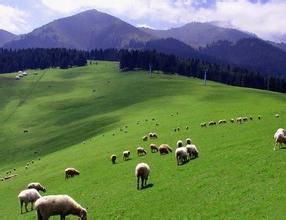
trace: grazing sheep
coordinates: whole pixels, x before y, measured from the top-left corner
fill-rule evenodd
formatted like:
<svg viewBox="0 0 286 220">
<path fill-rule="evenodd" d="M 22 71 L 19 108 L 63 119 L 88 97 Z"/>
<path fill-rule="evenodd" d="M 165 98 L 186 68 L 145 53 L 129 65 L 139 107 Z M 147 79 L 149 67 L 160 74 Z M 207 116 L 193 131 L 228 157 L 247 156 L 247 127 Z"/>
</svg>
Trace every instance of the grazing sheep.
<svg viewBox="0 0 286 220">
<path fill-rule="evenodd" d="M 67 179 L 76 175 L 80 175 L 80 172 L 74 168 L 66 168 L 65 171 L 65 179 Z"/>
<path fill-rule="evenodd" d="M 189 128 L 189 126 L 186 126 L 186 130 L 190 129 Z"/>
<path fill-rule="evenodd" d="M 191 138 L 187 138 L 186 141 L 187 146 L 188 144 L 192 144 L 192 142 Z"/>
<path fill-rule="evenodd" d="M 216 125 L 216 122 L 214 121 L 210 121 L 209 123 L 209 127 L 210 126 Z"/>
<path fill-rule="evenodd" d="M 274 135 L 275 145 L 274 144 L 274 149 L 275 151 L 278 144 L 280 150 L 280 147 L 281 149 L 282 144 L 286 144 L 286 130 L 282 128 L 281 128 L 277 129 L 277 130 Z"/>
<path fill-rule="evenodd" d="M 130 152 L 131 151 L 127 150 L 123 152 L 123 160 L 129 160 L 130 154 Z"/>
<path fill-rule="evenodd" d="M 159 147 L 159 149 L 160 155 L 165 154 L 169 154 L 167 153 L 172 152 L 172 150 L 168 144 L 161 144 Z"/>
<path fill-rule="evenodd" d="M 275 114 L 275 117 L 278 118 L 281 116 L 279 114 Z"/>
<path fill-rule="evenodd" d="M 226 123 L 226 120 L 224 119 L 221 120 L 220 121 L 219 119 L 218 124 L 222 124 Z"/>
<path fill-rule="evenodd" d="M 178 130 L 175 128 L 174 131 L 175 132 Z"/>
<path fill-rule="evenodd" d="M 183 141 L 182 140 L 178 140 L 176 144 L 177 148 L 183 147 Z"/>
<path fill-rule="evenodd" d="M 177 165 L 184 164 L 186 161 L 187 163 L 188 157 L 187 149 L 184 147 L 180 147 L 176 149 L 175 154 L 176 159 L 177 163 Z"/>
<path fill-rule="evenodd" d="M 33 183 L 29 183 L 27 186 L 28 189 L 36 189 L 38 192 L 41 191 L 45 193 L 46 192 L 46 188 L 43 186 L 38 182 L 31 182 Z"/>
<path fill-rule="evenodd" d="M 143 142 L 144 141 L 147 141 L 148 139 L 148 135 L 147 137 L 146 135 L 142 137 Z"/>
<path fill-rule="evenodd" d="M 150 148 L 152 153 L 158 152 L 158 146 L 157 148 L 156 144 L 150 144 Z"/>
<path fill-rule="evenodd" d="M 27 213 L 28 211 L 27 207 L 29 202 L 30 204 L 31 202 L 31 212 L 33 209 L 33 203 L 41 197 L 41 196 L 37 190 L 35 189 L 26 189 L 22 191 L 21 191 L 18 196 L 20 203 L 21 210 L 21 214 L 23 213 L 22 209 L 24 203 L 25 205 L 25 209 Z"/>
<path fill-rule="evenodd" d="M 197 158 L 199 153 L 195 145 L 193 144 L 190 144 L 186 145 L 186 148 L 190 158 Z"/>
<path fill-rule="evenodd" d="M 141 188 L 142 190 L 144 186 L 146 186 L 148 178 L 150 172 L 150 168 L 148 164 L 144 163 L 141 163 L 137 164 L 137 165 L 135 169 L 135 175 L 137 178 L 137 190 L 139 190 L 139 181 L 141 178 Z"/>
<path fill-rule="evenodd" d="M 26 164 L 25 169 L 28 169 L 28 166 Z"/>
<path fill-rule="evenodd" d="M 253 117 L 251 116 L 249 116 L 249 120 L 253 120 Z"/>
<path fill-rule="evenodd" d="M 204 122 L 199 125 L 202 127 L 207 127 L 207 123 L 205 122 Z"/>
<path fill-rule="evenodd" d="M 158 138 L 158 135 L 155 133 L 149 133 L 149 137 L 152 139 L 154 139 Z"/>
<path fill-rule="evenodd" d="M 178 126 L 177 131 L 180 131 L 180 127 L 179 128 Z"/>
<path fill-rule="evenodd" d="M 234 123 L 235 120 L 233 118 L 229 120 L 231 121 L 229 122 Z"/>
<path fill-rule="evenodd" d="M 38 220 L 48 220 L 50 216 L 60 215 L 61 219 L 62 220 L 64 220 L 66 216 L 70 215 L 74 215 L 80 217 L 81 220 L 87 220 L 87 211 L 71 197 L 67 195 L 51 195 L 47 196 L 44 196 L 37 200 L 35 204 L 35 207 L 37 211 Z"/>
<path fill-rule="evenodd" d="M 113 156 L 112 154 L 110 158 L 112 162 L 112 164 L 113 164 L 117 163 L 116 162 L 117 157 L 114 153 Z"/>
<path fill-rule="evenodd" d="M 137 147 L 137 155 L 140 156 L 146 155 L 147 153 L 144 149 L 143 147 Z"/>
<path fill-rule="evenodd" d="M 242 123 L 242 117 L 238 117 L 237 119 L 236 117 L 236 122 Z"/>
<path fill-rule="evenodd" d="M 16 78 L 16 80 L 19 80 L 20 78 L 21 77 L 17 75 Z"/>
<path fill-rule="evenodd" d="M 242 119 L 244 122 L 248 121 L 248 118 L 247 117 L 243 117 Z"/>
</svg>

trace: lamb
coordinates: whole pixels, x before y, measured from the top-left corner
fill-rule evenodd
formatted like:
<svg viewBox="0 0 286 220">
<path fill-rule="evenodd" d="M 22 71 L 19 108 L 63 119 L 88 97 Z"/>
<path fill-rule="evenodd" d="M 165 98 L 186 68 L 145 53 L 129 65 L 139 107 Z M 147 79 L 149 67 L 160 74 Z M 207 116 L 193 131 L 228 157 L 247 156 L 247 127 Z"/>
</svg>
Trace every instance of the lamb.
<svg viewBox="0 0 286 220">
<path fill-rule="evenodd" d="M 229 122 L 234 123 L 235 120 L 233 118 L 229 120 L 231 121 Z"/>
<path fill-rule="evenodd" d="M 61 219 L 62 220 L 63 220 L 69 215 L 74 215 L 80 217 L 81 220 L 87 220 L 87 212 L 85 208 L 84 208 L 74 200 L 74 199 L 67 195 L 48 195 L 50 196 L 45 196 L 37 200 L 35 204 L 35 207 L 37 211 L 38 220 L 48 220 L 50 216 L 60 215 Z"/>
<path fill-rule="evenodd" d="M 182 140 L 178 140 L 176 144 L 177 148 L 183 147 L 183 141 Z"/>
<path fill-rule="evenodd" d="M 114 154 L 112 154 L 110 158 L 112 162 L 112 164 L 115 164 L 116 162 L 117 156 Z"/>
<path fill-rule="evenodd" d="M 244 121 L 248 121 L 248 118 L 247 117 L 243 117 L 242 120 Z"/>
<path fill-rule="evenodd" d="M 279 114 L 275 114 L 275 117 L 278 118 L 281 116 Z"/>
<path fill-rule="evenodd" d="M 276 150 L 277 145 L 279 145 L 279 149 L 281 148 L 282 144 L 286 144 L 286 130 L 282 128 L 281 128 L 277 129 L 277 130 L 274 135 L 275 143 L 274 150 Z"/>
<path fill-rule="evenodd" d="M 144 149 L 143 147 L 137 147 L 137 155 L 140 156 L 146 155 L 147 153 Z"/>
<path fill-rule="evenodd" d="M 31 182 L 33 183 L 29 183 L 27 186 L 28 189 L 36 189 L 38 192 L 41 191 L 45 193 L 46 192 L 46 188 L 43 186 L 38 182 Z"/>
<path fill-rule="evenodd" d="M 150 148 L 152 153 L 158 152 L 158 146 L 157 148 L 156 144 L 150 144 Z"/>
<path fill-rule="evenodd" d="M 180 147 L 176 149 L 175 154 L 177 162 L 177 165 L 184 164 L 186 161 L 187 163 L 188 157 L 187 149 L 184 147 Z"/>
<path fill-rule="evenodd" d="M 199 152 L 194 144 L 187 144 L 186 147 L 187 151 L 189 155 L 189 158 L 197 158 L 199 153 Z"/>
<path fill-rule="evenodd" d="M 169 154 L 167 153 L 172 152 L 172 148 L 169 148 L 171 147 L 167 144 L 161 144 L 159 147 L 159 149 L 160 155 L 165 154 Z"/>
<path fill-rule="evenodd" d="M 131 151 L 127 150 L 123 152 L 123 160 L 129 160 L 130 152 Z"/>
<path fill-rule="evenodd" d="M 187 138 L 186 141 L 187 146 L 188 144 L 192 144 L 192 142 L 191 138 Z"/>
<path fill-rule="evenodd" d="M 137 164 L 137 165 L 135 169 L 135 175 L 137 178 L 137 190 L 139 190 L 139 181 L 141 177 L 141 188 L 142 190 L 144 186 L 146 186 L 149 174 L 150 174 L 150 168 L 148 164 L 144 163 L 141 163 Z"/>
<path fill-rule="evenodd" d="M 21 191 L 18 196 L 20 203 L 21 210 L 21 214 L 23 213 L 22 209 L 24 203 L 25 205 L 25 209 L 27 213 L 28 211 L 27 207 L 29 202 L 30 204 L 31 202 L 31 212 L 33 209 L 33 203 L 38 200 L 38 199 L 42 197 L 36 189 L 26 189 L 22 191 Z"/>
<path fill-rule="evenodd" d="M 80 175 L 80 172 L 74 168 L 66 168 L 65 171 L 65 179 L 67 179 L 71 177 L 74 177 L 76 175 Z"/>
</svg>

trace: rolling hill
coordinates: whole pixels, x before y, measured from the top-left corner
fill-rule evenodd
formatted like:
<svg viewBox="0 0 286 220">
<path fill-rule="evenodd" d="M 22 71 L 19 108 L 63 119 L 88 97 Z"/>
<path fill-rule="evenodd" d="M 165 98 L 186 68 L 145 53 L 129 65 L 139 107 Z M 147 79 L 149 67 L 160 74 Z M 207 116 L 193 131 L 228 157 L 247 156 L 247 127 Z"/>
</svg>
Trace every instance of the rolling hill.
<svg viewBox="0 0 286 220">
<path fill-rule="evenodd" d="M 0 213 L 3 220 L 22 220 L 35 219 L 35 211 L 21 215 L 17 195 L 29 182 L 38 181 L 48 188 L 46 194 L 69 194 L 84 207 L 88 208 L 88 219 L 227 219 L 285 219 L 286 188 L 281 183 L 286 177 L 284 170 L 285 160 L 285 149 L 273 152 L 273 134 L 278 127 L 285 127 L 286 105 L 286 95 L 258 90 L 233 87 L 207 81 L 207 86 L 200 80 L 172 75 L 155 74 L 151 77 L 144 71 L 118 73 L 118 63 L 104 62 L 94 62 L 89 66 L 67 69 L 28 70 L 28 76 L 20 80 L 15 80 L 15 74 L 4 74 L 0 76 L 0 177 L 5 176 L 7 171 L 11 170 L 19 176 L 0 182 Z M 180 166 L 176 165 L 174 153 L 162 156 L 149 150 L 149 143 L 168 143 L 174 149 L 178 139 L 184 140 L 189 136 L 199 149 L 199 158 Z M 150 187 L 137 192 L 134 171 L 136 164 L 143 161 L 151 165 L 151 172 L 148 182 Z M 74 167 L 81 171 L 80 176 L 65 180 L 63 170 L 67 167 Z M 199 123 L 226 118 L 227 124 L 211 127 L 201 128 Z M 230 118 L 252 115 L 253 120 L 240 124 L 228 122 Z M 142 136 L 151 132 L 156 132 L 159 138 L 142 142 Z M 147 155 L 142 157 L 136 155 L 137 146 L 143 146 L 147 151 Z M 122 161 L 122 152 L 128 148 L 131 152 L 131 160 Z M 117 164 L 112 165 L 110 155 L 114 153 L 118 155 Z M 274 118 L 276 113 L 280 113 L 280 118 Z M 261 121 L 256 117 L 262 115 Z M 179 127 L 179 132 L 173 130 Z M 24 168 L 29 161 L 29 167 Z"/>
</svg>

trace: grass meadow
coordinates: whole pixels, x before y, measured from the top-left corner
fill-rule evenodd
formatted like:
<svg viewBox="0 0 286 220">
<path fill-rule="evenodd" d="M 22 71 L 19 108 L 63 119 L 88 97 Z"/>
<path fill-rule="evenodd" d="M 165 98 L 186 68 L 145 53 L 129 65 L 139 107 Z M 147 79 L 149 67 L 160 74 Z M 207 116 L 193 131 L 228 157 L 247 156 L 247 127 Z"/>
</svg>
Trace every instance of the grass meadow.
<svg viewBox="0 0 286 220">
<path fill-rule="evenodd" d="M 31 181 L 41 182 L 47 189 L 46 195 L 53 194 L 68 194 L 88 210 L 88 219 L 238 219 L 285 219 L 286 187 L 284 183 L 286 176 L 286 150 L 273 151 L 274 142 L 273 135 L 277 128 L 286 127 L 286 95 L 282 94 L 246 88 L 241 88 L 210 82 L 205 87 L 203 81 L 193 78 L 155 73 L 151 76 L 144 71 L 118 72 L 118 63 L 108 62 L 100 62 L 87 66 L 63 70 L 59 69 L 32 70 L 28 71 L 29 75 L 20 80 L 15 80 L 15 74 L 0 74 L 0 177 L 4 177 L 7 171 L 15 169 L 16 177 L 0 182 L 0 220 L 21 220 L 36 219 L 36 211 L 21 214 L 17 195 Z M 150 153 L 149 143 L 168 143 L 174 150 L 177 140 L 190 137 L 199 149 L 199 158 L 191 161 L 181 166 L 177 166 L 174 153 L 162 156 L 157 153 Z M 134 173 L 135 165 L 141 161 L 150 164 L 151 172 L 148 182 L 152 187 L 137 191 Z M 68 167 L 74 167 L 81 171 L 80 176 L 64 180 L 64 169 Z M 204 128 L 199 123 L 227 119 L 227 124 Z M 241 124 L 229 122 L 229 119 L 241 116 L 252 116 L 253 120 Z M 142 136 L 155 131 L 159 137 L 155 140 L 142 141 Z M 147 156 L 137 157 L 136 152 L 137 146 L 143 146 L 147 151 Z M 131 152 L 131 160 L 123 161 L 122 152 L 128 148 Z M 114 153 L 118 155 L 117 163 L 113 166 L 109 156 Z M 24 168 L 29 161 L 29 169 Z M 78 219 L 71 216 L 67 219 Z M 258 121 L 258 115 L 263 117 Z M 179 127 L 179 132 L 173 130 Z M 280 118 L 274 117 L 278 113 Z"/>
</svg>

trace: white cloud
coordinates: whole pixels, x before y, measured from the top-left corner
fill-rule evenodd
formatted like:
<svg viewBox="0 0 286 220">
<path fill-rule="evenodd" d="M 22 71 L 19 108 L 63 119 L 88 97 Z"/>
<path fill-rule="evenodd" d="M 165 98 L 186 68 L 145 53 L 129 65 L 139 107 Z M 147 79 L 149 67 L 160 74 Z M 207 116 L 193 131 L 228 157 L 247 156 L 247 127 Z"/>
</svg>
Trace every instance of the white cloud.
<svg viewBox="0 0 286 220">
<path fill-rule="evenodd" d="M 275 35 L 286 33 L 286 0 L 268 0 L 265 4 L 258 0 L 256 4 L 246 0 L 218 0 L 210 7 L 206 7 L 208 1 L 204 0 L 41 0 L 42 8 L 42 12 L 37 14 L 38 18 L 37 21 L 49 21 L 53 19 L 62 17 L 92 8 L 111 14 L 133 24 L 143 24 L 153 27 L 162 28 L 179 26 L 189 22 L 196 21 L 206 22 L 215 21 L 221 24 L 227 24 L 232 27 L 247 31 L 256 33 L 260 37 L 273 39 Z M 34 21 L 33 22 L 32 11 L 25 11 L 8 6 L 0 5 L 0 28 L 17 33 L 22 33 L 32 29 L 40 24 Z M 54 16 L 46 16 L 51 13 Z M 200 7 L 203 3 L 205 7 Z"/>
<path fill-rule="evenodd" d="M 63 13 L 69 13 L 81 11 L 91 7 L 111 14 L 117 16 L 134 24 L 143 23 L 152 26 L 159 26 L 157 24 L 163 24 L 163 26 L 178 26 L 188 22 L 197 21 L 205 22 L 214 21 L 218 21 L 221 23 L 227 23 L 240 29 L 255 33 L 263 37 L 268 37 L 275 33 L 285 32 L 286 22 L 286 1 L 282 0 L 269 0 L 266 4 L 261 1 L 253 3 L 247 0 L 217 0 L 215 6 L 209 7 L 198 7 L 198 2 L 205 5 L 208 1 L 188 0 L 104 0 L 83 0 L 79 1 L 71 0 L 42 0 L 42 3 L 50 9 Z"/>
<path fill-rule="evenodd" d="M 24 12 L 18 9 L 9 6 L 1 5 L 0 3 L 0 29 L 3 29 L 9 31 L 13 33 L 22 33 L 27 31 L 30 27 L 26 22 L 27 14 Z"/>
</svg>

